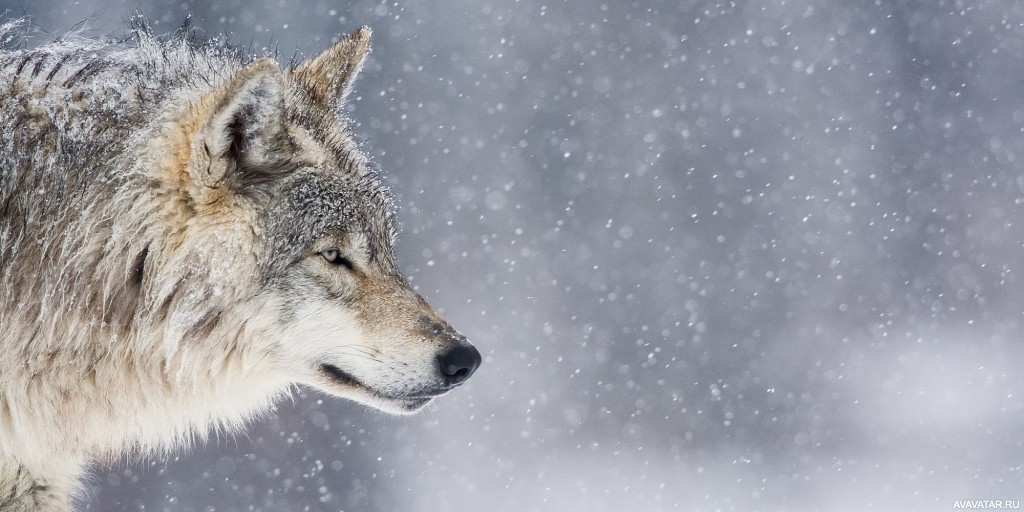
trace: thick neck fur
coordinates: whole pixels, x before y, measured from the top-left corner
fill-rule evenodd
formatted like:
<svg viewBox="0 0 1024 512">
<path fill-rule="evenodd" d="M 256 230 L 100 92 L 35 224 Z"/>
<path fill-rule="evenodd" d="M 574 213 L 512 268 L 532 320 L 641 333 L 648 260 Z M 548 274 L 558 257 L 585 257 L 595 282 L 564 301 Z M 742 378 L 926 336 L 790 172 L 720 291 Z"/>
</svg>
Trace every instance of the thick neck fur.
<svg viewBox="0 0 1024 512">
<path fill-rule="evenodd" d="M 181 40 L 161 42 L 141 32 L 134 43 L 108 45 L 70 38 L 30 50 L 0 52 L 0 129 L 9 148 L 0 157 L 0 354 L 0 489 L 8 480 L 18 485 L 61 485 L 38 482 L 24 475 L 53 467 L 57 456 L 68 466 L 69 482 L 81 460 L 127 453 L 153 453 L 206 435 L 210 423 L 222 429 L 236 428 L 288 388 L 285 380 L 259 372 L 270 347 L 258 345 L 259 315 L 245 300 L 251 290 L 213 285 L 208 278 L 222 269 L 252 264 L 246 243 L 255 233 L 226 233 L 232 223 L 193 216 L 195 207 L 183 193 L 176 162 L 189 143 L 188 112 L 166 107 L 211 90 L 244 65 L 230 51 L 196 50 Z M 205 257 L 202 245 L 226 239 L 238 241 L 237 261 Z M 232 350 L 205 351 L 194 344 L 213 338 Z M 234 404 L 232 410 L 212 412 L 212 404 Z M 207 238 L 185 235 L 201 227 Z M 218 227 L 195 225 L 205 221 Z"/>
</svg>

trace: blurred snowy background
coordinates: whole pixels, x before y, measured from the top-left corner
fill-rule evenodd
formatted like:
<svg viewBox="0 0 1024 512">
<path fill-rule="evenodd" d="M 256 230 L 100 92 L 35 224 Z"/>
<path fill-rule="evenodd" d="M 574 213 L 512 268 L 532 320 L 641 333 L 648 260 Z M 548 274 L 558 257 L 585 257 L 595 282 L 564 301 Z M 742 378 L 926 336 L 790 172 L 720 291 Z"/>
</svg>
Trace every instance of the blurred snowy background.
<svg viewBox="0 0 1024 512">
<path fill-rule="evenodd" d="M 314 54 L 362 23 L 374 28 L 375 48 L 350 107 L 359 135 L 401 199 L 401 262 L 413 281 L 485 353 L 486 363 L 469 384 L 418 416 L 395 418 L 305 390 L 237 438 L 220 439 L 168 461 L 132 461 L 95 469 L 85 510 L 439 511 L 948 510 L 959 499 L 1024 500 L 1024 211 L 1024 3 L 1013 1 L 780 0 L 767 2 L 499 0 L 412 1 L 238 0 L 160 2 L 151 0 L 0 0 L 3 17 L 32 16 L 42 30 L 57 34 L 85 20 L 92 34 L 124 34 L 121 20 L 142 8 L 160 33 L 173 31 L 189 13 L 201 32 L 290 56 Z"/>
</svg>

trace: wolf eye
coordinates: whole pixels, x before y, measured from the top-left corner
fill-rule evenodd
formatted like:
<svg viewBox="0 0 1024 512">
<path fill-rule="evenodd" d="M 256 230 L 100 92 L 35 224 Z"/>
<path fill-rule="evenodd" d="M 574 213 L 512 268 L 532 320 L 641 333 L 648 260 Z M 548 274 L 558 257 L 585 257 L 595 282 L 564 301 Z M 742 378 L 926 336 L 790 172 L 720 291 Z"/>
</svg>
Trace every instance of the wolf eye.
<svg viewBox="0 0 1024 512">
<path fill-rule="evenodd" d="M 354 266 L 352 262 L 348 258 L 344 257 L 338 249 L 328 249 L 320 253 L 327 262 L 335 266 L 343 267 L 348 270 L 353 270 Z"/>
</svg>

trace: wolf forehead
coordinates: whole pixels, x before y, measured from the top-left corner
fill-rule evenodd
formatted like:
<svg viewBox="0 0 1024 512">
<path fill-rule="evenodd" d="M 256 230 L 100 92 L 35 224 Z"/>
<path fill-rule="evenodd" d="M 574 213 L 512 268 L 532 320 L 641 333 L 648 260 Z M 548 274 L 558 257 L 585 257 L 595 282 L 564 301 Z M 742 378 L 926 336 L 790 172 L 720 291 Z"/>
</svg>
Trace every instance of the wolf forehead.
<svg viewBox="0 0 1024 512">
<path fill-rule="evenodd" d="M 376 173 L 365 169 L 357 173 L 341 173 L 306 167 L 295 171 L 285 179 L 274 195 L 275 199 L 264 211 L 264 220 L 276 254 L 296 259 L 318 242 L 330 238 L 341 244 L 357 235 L 365 239 L 368 259 L 384 263 L 393 261 L 393 247 L 397 232 L 395 217 L 396 208 L 391 192 L 380 180 Z"/>
</svg>

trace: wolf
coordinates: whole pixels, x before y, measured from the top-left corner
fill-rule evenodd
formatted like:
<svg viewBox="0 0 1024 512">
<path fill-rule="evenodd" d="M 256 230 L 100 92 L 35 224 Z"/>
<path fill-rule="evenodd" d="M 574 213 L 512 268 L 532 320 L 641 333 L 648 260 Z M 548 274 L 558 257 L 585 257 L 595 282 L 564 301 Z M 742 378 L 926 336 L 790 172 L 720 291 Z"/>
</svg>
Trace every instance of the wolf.
<svg viewBox="0 0 1024 512">
<path fill-rule="evenodd" d="M 94 461 L 165 453 L 218 431 L 234 431 L 299 384 L 392 413 L 411 413 L 466 381 L 482 362 L 480 353 L 417 293 L 399 271 L 394 249 L 396 229 L 394 200 L 354 138 L 344 105 L 370 48 L 371 30 L 362 27 L 311 59 L 281 65 L 271 56 L 251 56 L 218 40 L 199 41 L 188 31 L 156 37 L 144 22 L 132 22 L 128 37 L 116 40 L 65 35 L 32 49 L 23 43 L 27 25 L 17 20 L 0 28 L 0 446 L 0 511 L 70 511 L 83 469 Z"/>
</svg>

